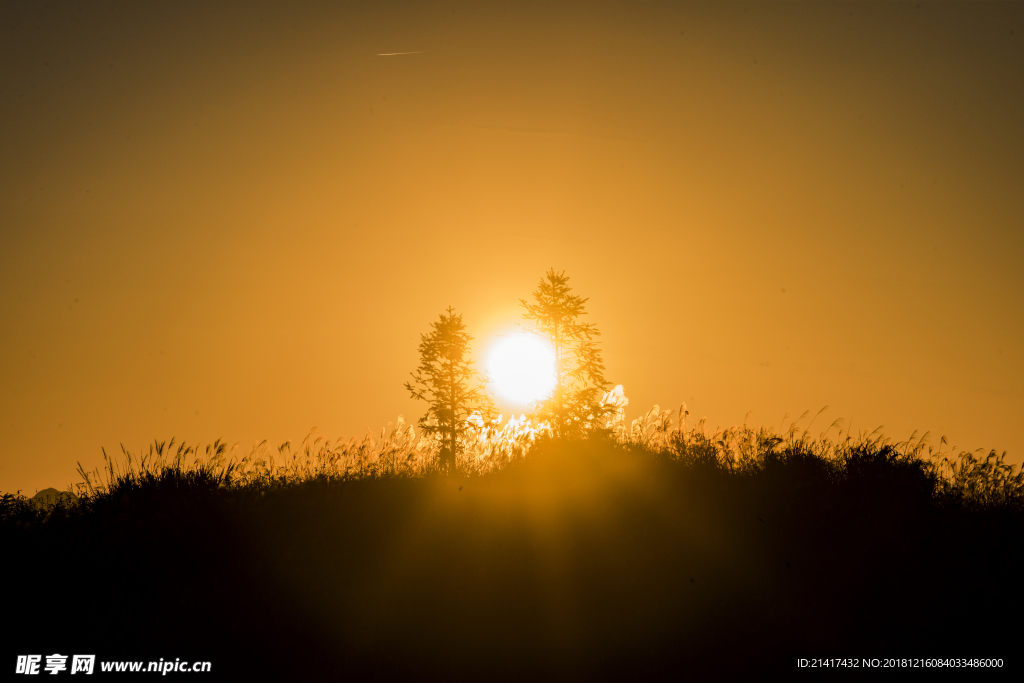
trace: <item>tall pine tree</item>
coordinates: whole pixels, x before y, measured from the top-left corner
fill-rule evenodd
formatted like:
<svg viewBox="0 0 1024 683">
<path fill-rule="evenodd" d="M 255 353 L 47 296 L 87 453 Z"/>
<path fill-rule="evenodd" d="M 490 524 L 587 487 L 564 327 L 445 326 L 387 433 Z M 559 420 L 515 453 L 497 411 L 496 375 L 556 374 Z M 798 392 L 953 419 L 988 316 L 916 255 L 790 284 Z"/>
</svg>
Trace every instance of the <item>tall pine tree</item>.
<svg viewBox="0 0 1024 683">
<path fill-rule="evenodd" d="M 463 438 L 470 429 L 468 419 L 475 411 L 488 421 L 495 413 L 493 401 L 484 391 L 482 374 L 472 368 L 473 363 L 469 358 L 469 343 L 473 338 L 466 333 L 461 314 L 456 316 L 450 306 L 446 315 L 441 313 L 439 321 L 432 323 L 432 332 L 421 335 L 420 350 L 420 364 L 415 373 L 410 373 L 415 382 L 406 382 L 405 387 L 414 398 L 425 401 L 429 404 L 427 413 L 417 423 L 425 433 L 438 435 L 441 445 L 439 465 L 444 472 L 452 472 L 462 447 Z"/>
<path fill-rule="evenodd" d="M 549 340 L 555 352 L 557 384 L 552 396 L 538 407 L 534 415 L 540 420 L 548 422 L 557 437 L 579 437 L 594 427 L 603 424 L 603 419 L 609 408 L 600 402 L 608 384 L 603 375 L 604 367 L 598 343 L 593 340 L 601 335 L 594 324 L 580 322 L 579 317 L 586 315 L 585 304 L 588 299 L 572 294 L 568 283 L 568 277 L 551 269 L 540 282 L 531 302 L 519 299 L 525 310 L 523 318 L 534 322 L 538 333 Z"/>
</svg>

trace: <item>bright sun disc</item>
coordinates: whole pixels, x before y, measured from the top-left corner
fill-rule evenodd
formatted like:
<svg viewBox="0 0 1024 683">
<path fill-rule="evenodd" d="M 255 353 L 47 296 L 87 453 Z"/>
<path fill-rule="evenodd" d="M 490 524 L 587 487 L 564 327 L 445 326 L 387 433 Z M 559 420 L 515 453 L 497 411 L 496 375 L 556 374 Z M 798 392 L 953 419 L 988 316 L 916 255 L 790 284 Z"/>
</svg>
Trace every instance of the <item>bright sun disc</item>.
<svg viewBox="0 0 1024 683">
<path fill-rule="evenodd" d="M 555 360 L 553 351 L 548 344 L 535 336 L 521 335 L 505 339 L 499 343 L 490 355 L 488 368 L 491 379 L 500 394 L 510 401 L 521 404 L 526 404 L 540 400 L 549 394 L 555 388 Z"/>
</svg>

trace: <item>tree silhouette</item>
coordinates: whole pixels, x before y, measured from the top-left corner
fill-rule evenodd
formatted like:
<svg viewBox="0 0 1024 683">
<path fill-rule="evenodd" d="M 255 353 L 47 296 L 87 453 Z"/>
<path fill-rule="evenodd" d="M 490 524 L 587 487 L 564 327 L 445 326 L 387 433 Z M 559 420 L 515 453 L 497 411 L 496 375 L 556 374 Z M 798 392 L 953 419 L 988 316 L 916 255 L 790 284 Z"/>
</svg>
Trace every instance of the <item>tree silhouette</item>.
<svg viewBox="0 0 1024 683">
<path fill-rule="evenodd" d="M 578 322 L 578 318 L 586 314 L 585 304 L 588 299 L 572 294 L 564 271 L 558 274 L 552 268 L 540 281 L 537 290 L 533 292 L 534 303 L 519 299 L 525 310 L 523 319 L 535 321 L 538 332 L 549 339 L 555 351 L 557 384 L 552 396 L 538 407 L 535 416 L 540 420 L 548 422 L 556 436 L 569 437 L 579 436 L 593 427 L 609 409 L 600 402 L 603 393 L 608 384 L 603 375 L 604 367 L 599 348 L 593 338 L 601 335 L 594 324 Z"/>
<path fill-rule="evenodd" d="M 425 433 L 438 435 L 441 443 L 440 466 L 443 471 L 452 472 L 461 446 L 462 438 L 470 428 L 467 420 L 476 411 L 486 420 L 490 420 L 495 411 L 493 401 L 484 391 L 482 374 L 472 368 L 473 363 L 468 356 L 469 343 L 473 338 L 466 333 L 461 314 L 456 316 L 450 306 L 446 314 L 441 314 L 438 322 L 433 322 L 430 334 L 421 334 L 420 350 L 420 364 L 415 373 L 410 373 L 415 383 L 406 382 L 405 386 L 414 398 L 429 402 L 428 412 L 417 423 Z"/>
</svg>

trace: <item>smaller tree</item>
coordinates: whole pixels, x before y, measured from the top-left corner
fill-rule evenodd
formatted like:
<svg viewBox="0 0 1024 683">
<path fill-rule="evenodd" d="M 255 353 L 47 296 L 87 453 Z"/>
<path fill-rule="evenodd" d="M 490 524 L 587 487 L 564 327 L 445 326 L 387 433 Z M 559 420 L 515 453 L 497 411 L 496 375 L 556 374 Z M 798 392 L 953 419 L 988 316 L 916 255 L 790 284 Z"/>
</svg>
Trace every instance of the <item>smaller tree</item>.
<svg viewBox="0 0 1024 683">
<path fill-rule="evenodd" d="M 426 401 L 429 405 L 427 413 L 419 420 L 418 425 L 425 433 L 437 435 L 441 443 L 440 464 L 442 471 L 453 472 L 457 456 L 461 450 L 464 436 L 470 429 L 468 418 L 476 412 L 485 420 L 490 420 L 496 412 L 491 398 L 483 389 L 483 374 L 472 368 L 473 363 L 469 358 L 469 343 L 473 338 L 466 333 L 461 314 L 456 316 L 450 306 L 446 315 L 441 313 L 439 321 L 432 323 L 432 332 L 421 335 L 420 350 L 420 364 L 416 372 L 410 373 L 414 382 L 406 382 L 405 387 L 415 399 Z"/>
</svg>

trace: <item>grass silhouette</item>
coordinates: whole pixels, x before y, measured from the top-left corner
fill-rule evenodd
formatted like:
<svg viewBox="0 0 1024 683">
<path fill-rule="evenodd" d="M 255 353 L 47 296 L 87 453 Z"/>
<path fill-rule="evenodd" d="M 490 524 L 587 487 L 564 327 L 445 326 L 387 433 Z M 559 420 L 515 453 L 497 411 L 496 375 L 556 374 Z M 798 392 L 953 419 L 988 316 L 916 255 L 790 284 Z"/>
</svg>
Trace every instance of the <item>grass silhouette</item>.
<svg viewBox="0 0 1024 683">
<path fill-rule="evenodd" d="M 78 502 L 41 509 L 10 493 L 0 499 L 0 533 L 5 551 L 10 614 L 21 627 L 6 645 L 11 652 L 95 652 L 103 659 L 204 659 L 225 677 L 413 678 L 417 680 L 501 678 L 610 679 L 796 672 L 797 657 L 1002 657 L 1010 666 L 1017 639 L 1009 620 L 1020 614 L 1024 480 L 999 454 L 943 453 L 919 438 L 896 444 L 877 433 L 845 438 L 838 422 L 814 438 L 794 421 L 786 431 L 737 427 L 709 432 L 702 423 L 689 428 L 657 408 L 628 426 L 621 420 L 600 436 L 580 441 L 556 441 L 518 421 L 511 427 L 484 426 L 453 477 L 432 471 L 430 446 L 400 422 L 373 439 L 330 443 L 313 435 L 297 448 L 260 446 L 238 459 L 220 441 L 202 450 L 163 442 L 83 476 Z"/>
</svg>

